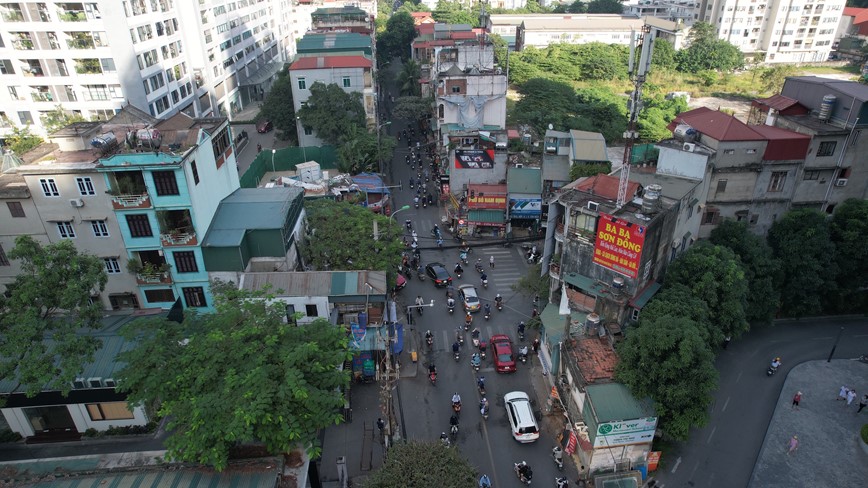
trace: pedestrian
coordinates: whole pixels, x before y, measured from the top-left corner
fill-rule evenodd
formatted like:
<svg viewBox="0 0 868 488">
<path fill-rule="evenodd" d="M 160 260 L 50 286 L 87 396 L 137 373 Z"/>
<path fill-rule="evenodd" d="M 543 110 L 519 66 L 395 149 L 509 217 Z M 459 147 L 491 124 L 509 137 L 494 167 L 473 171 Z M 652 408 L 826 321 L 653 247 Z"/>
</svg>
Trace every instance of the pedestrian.
<svg viewBox="0 0 868 488">
<path fill-rule="evenodd" d="M 385 423 L 384 421 L 381 417 L 377 419 L 376 423 L 378 430 L 382 433 L 384 429 L 385 425 Z"/>
<path fill-rule="evenodd" d="M 797 435 L 793 435 L 790 440 L 789 439 L 788 446 L 787 455 L 791 454 L 793 452 L 798 449 L 799 445 L 799 441 Z"/>
<path fill-rule="evenodd" d="M 538 305 L 540 298 L 538 294 L 534 296 L 533 303 L 535 307 Z"/>
<path fill-rule="evenodd" d="M 262 148 L 261 143 L 257 143 L 257 152 L 261 152 L 262 150 Z"/>
<path fill-rule="evenodd" d="M 538 310 L 536 306 L 534 306 L 533 309 L 531 318 L 536 318 L 539 314 Z"/>
<path fill-rule="evenodd" d="M 868 394 L 865 394 L 860 401 L 858 410 L 857 410 L 856 414 L 859 414 L 867 405 L 868 407 Z"/>
<path fill-rule="evenodd" d="M 855 390 L 850 389 L 847 394 L 847 406 L 851 405 L 853 401 L 856 397 L 857 395 Z"/>
<path fill-rule="evenodd" d="M 797 410 L 799 409 L 799 404 L 802 396 L 802 392 L 801 391 L 797 391 L 792 400 L 792 404 L 791 408 L 793 408 Z"/>
<path fill-rule="evenodd" d="M 490 267 L 493 268 L 495 267 L 495 259 L 494 255 L 491 255 L 489 261 Z"/>
<path fill-rule="evenodd" d="M 849 391 L 848 387 L 842 385 L 839 391 L 838 398 L 835 400 L 846 400 L 848 391 Z"/>
<path fill-rule="evenodd" d="M 538 354 L 539 353 L 540 345 L 540 341 L 537 337 L 533 342 L 532 345 L 532 349 L 534 354 Z"/>
<path fill-rule="evenodd" d="M 722 346 L 724 350 L 726 350 L 731 340 L 731 336 L 726 336 L 724 340 L 723 346 Z"/>
</svg>

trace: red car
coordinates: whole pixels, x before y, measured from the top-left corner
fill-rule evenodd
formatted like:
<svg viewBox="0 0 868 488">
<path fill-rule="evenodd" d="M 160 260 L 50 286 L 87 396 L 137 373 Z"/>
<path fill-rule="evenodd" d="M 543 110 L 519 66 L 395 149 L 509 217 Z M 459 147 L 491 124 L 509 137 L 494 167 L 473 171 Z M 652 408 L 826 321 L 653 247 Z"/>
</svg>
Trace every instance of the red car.
<svg viewBox="0 0 868 488">
<path fill-rule="evenodd" d="M 511 340 L 507 335 L 501 334 L 496 334 L 491 337 L 490 343 L 494 356 L 494 360 L 496 371 L 500 373 L 516 372 L 516 365 Z"/>
</svg>

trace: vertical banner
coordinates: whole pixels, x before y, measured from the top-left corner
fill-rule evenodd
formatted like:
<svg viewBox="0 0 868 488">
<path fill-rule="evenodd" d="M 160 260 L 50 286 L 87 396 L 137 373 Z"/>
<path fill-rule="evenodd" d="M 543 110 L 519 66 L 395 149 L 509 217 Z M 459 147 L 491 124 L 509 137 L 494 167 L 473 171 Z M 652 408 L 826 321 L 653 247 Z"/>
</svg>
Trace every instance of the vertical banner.
<svg viewBox="0 0 868 488">
<path fill-rule="evenodd" d="M 637 278 L 641 259 L 641 254 L 645 236 L 646 227 L 620 219 L 601 212 L 597 227 L 597 236 L 594 251 L 593 263 L 594 263 L 631 278 Z"/>
</svg>

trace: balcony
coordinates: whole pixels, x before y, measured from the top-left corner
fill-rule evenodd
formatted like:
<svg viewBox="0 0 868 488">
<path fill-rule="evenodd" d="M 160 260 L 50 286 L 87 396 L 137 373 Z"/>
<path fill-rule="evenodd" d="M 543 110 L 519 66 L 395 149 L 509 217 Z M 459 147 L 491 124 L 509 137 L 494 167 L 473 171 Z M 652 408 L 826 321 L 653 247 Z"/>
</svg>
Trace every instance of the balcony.
<svg viewBox="0 0 868 488">
<path fill-rule="evenodd" d="M 552 262 L 549 266 L 549 274 L 551 278 L 556 279 L 560 279 L 560 265 L 561 264 Z"/>
<path fill-rule="evenodd" d="M 556 241 L 560 242 L 564 242 L 564 225 L 562 224 L 558 224 L 556 228 L 554 238 L 555 236 Z"/>
<path fill-rule="evenodd" d="M 110 189 L 107 193 L 112 196 L 111 200 L 114 209 L 118 210 L 150 208 L 152 205 L 150 197 L 147 191 L 141 171 L 126 171 L 114 173 L 109 175 L 110 185 Z"/>
<path fill-rule="evenodd" d="M 58 16 L 59 20 L 66 22 L 83 22 L 87 20 L 86 12 L 82 10 L 58 10 Z"/>
<path fill-rule="evenodd" d="M 142 285 L 153 284 L 169 284 L 173 283 L 171 275 L 168 271 L 164 272 L 154 271 L 156 272 L 148 272 L 136 273 L 136 279 L 137 283 Z"/>
<path fill-rule="evenodd" d="M 46 92 L 32 92 L 31 95 L 32 100 L 36 102 L 49 102 L 53 101 L 53 96 L 50 92 L 44 91 Z"/>
<path fill-rule="evenodd" d="M 34 50 L 35 48 L 33 41 L 29 39 L 18 39 L 12 41 L 12 44 L 15 50 Z"/>
<path fill-rule="evenodd" d="M 24 21 L 23 13 L 19 10 L 9 10 L 4 12 L 0 16 L 6 22 L 20 22 Z"/>
<path fill-rule="evenodd" d="M 127 269 L 130 273 L 135 275 L 136 279 L 139 284 L 168 284 L 172 283 L 172 277 L 169 271 L 171 267 L 166 261 L 160 250 L 153 250 L 149 251 L 144 251 L 134 252 L 127 264 Z"/>
<path fill-rule="evenodd" d="M 112 202 L 113 208 L 117 210 L 132 209 L 139 209 L 150 208 L 151 204 L 149 195 L 146 192 L 141 194 L 121 194 L 112 196 Z"/>
<path fill-rule="evenodd" d="M 167 247 L 174 246 L 190 246 L 198 244 L 197 236 L 194 228 L 189 210 L 163 210 L 157 212 L 157 217 L 160 227 L 160 237 L 162 245 Z"/>
</svg>

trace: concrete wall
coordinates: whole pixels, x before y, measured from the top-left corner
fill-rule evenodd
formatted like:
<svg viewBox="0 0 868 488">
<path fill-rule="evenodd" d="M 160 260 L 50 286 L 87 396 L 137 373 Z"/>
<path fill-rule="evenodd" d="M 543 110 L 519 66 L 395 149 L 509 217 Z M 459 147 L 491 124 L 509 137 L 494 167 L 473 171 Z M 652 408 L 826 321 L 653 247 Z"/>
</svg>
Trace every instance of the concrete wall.
<svg viewBox="0 0 868 488">
<path fill-rule="evenodd" d="M 296 312 L 306 313 L 306 305 L 315 305 L 317 310 L 317 316 L 308 316 L 306 315 L 298 320 L 298 323 L 310 323 L 319 318 L 329 319 L 330 314 L 333 307 L 329 302 L 328 297 L 301 296 L 297 297 L 278 296 L 272 301 L 277 302 L 281 302 L 285 305 L 293 305 Z"/>
<path fill-rule="evenodd" d="M 455 167 L 455 155 L 454 150 L 450 150 L 449 157 L 450 191 L 454 194 L 459 194 L 465 189 L 467 184 L 498 184 L 506 181 L 507 165 L 507 159 L 508 155 L 506 151 L 495 151 L 494 156 L 494 168 L 489 170 L 485 169 L 464 169 Z"/>
<path fill-rule="evenodd" d="M 692 152 L 658 145 L 659 151 L 656 173 L 700 180 L 705 178 L 709 159 L 709 155 L 701 152 Z"/>
</svg>

